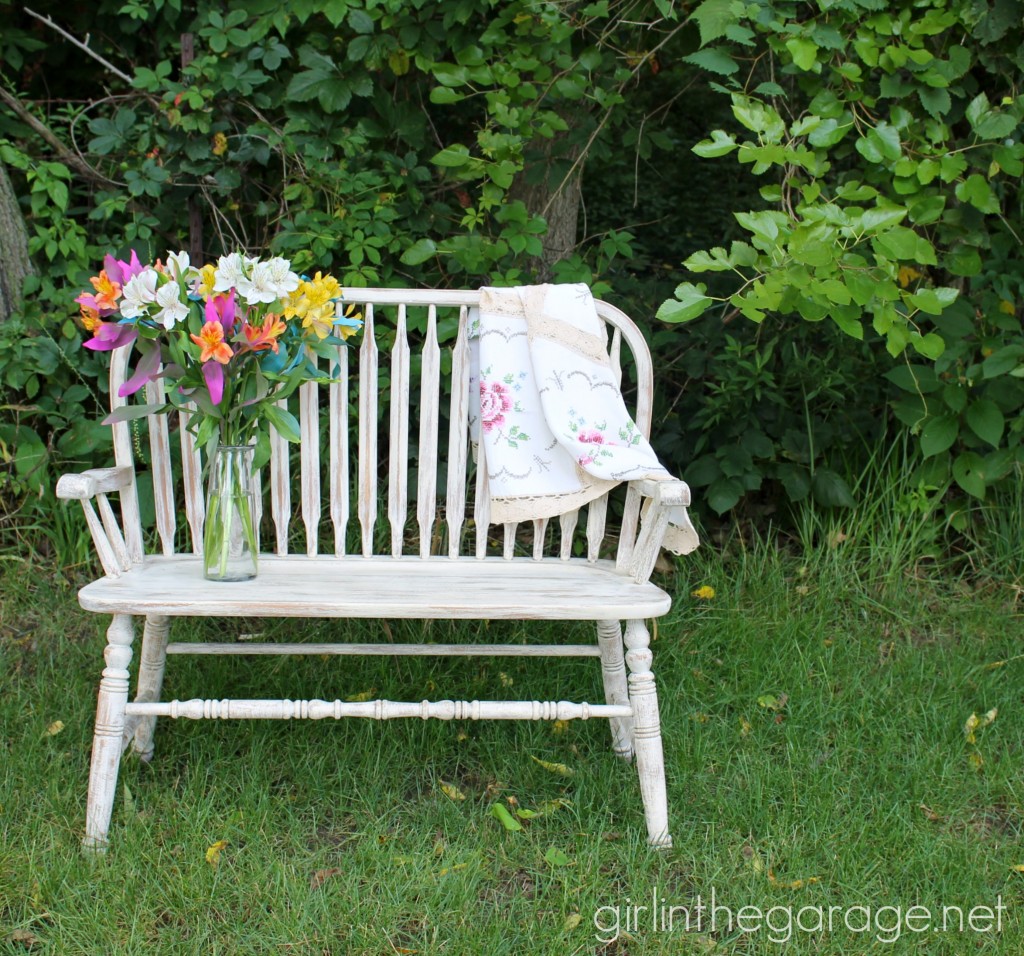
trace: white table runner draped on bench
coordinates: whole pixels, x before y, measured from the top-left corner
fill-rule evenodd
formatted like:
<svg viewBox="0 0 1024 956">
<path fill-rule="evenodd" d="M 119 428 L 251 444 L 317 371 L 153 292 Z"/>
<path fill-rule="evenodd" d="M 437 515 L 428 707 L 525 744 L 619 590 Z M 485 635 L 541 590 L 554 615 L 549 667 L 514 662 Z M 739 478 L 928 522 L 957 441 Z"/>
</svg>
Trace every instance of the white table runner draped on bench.
<svg viewBox="0 0 1024 956">
<path fill-rule="evenodd" d="M 473 444 L 484 443 L 492 523 L 529 521 L 553 517 L 593 501 L 623 481 L 639 479 L 672 480 L 626 409 L 607 349 L 605 332 L 589 288 L 581 283 L 481 289 L 479 308 L 471 310 L 470 428 Z M 690 553 L 700 543 L 684 507 L 673 508 L 663 546 L 678 554 Z"/>
</svg>

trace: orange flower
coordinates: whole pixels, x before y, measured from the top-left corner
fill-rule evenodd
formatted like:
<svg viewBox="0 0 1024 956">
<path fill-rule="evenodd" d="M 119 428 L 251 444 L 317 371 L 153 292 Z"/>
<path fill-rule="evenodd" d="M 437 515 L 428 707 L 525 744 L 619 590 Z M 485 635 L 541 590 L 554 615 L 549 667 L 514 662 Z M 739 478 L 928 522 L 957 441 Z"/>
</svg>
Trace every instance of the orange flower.
<svg viewBox="0 0 1024 956">
<path fill-rule="evenodd" d="M 108 277 L 106 271 L 102 270 L 99 275 L 89 280 L 96 290 L 94 298 L 99 309 L 115 311 L 117 307 L 117 301 L 121 296 L 121 285 Z"/>
<path fill-rule="evenodd" d="M 244 349 L 255 352 L 270 349 L 276 354 L 279 350 L 277 339 L 286 329 L 286 325 L 276 313 L 267 313 L 261 326 L 251 325 L 245 321 L 242 328 L 246 341 Z"/>
<path fill-rule="evenodd" d="M 208 321 L 203 325 L 200 335 L 191 334 L 191 339 L 202 348 L 201 362 L 204 363 L 212 359 L 224 366 L 232 359 L 233 353 L 230 347 L 224 340 L 224 329 L 219 321 Z"/>
</svg>

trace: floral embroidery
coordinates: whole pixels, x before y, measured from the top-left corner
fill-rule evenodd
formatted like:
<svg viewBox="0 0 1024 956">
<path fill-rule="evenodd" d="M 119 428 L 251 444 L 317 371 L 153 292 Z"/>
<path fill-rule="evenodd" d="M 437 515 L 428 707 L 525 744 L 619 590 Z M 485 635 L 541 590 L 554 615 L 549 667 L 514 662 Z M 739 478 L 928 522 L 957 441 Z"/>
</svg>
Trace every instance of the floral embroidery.
<svg viewBox="0 0 1024 956">
<path fill-rule="evenodd" d="M 502 426 L 505 422 L 505 414 L 512 410 L 512 402 L 506 386 L 499 382 L 493 382 L 489 383 L 481 379 L 480 386 L 480 408 L 482 425 L 486 431 L 490 431 L 496 426 Z"/>
<path fill-rule="evenodd" d="M 488 381 L 486 377 L 493 373 L 490 366 L 480 371 L 480 422 L 484 431 L 492 434 L 494 441 L 503 441 L 511 448 L 515 449 L 519 447 L 519 443 L 531 440 L 529 434 L 521 430 L 520 424 L 510 424 L 508 418 L 510 413 L 524 414 L 524 409 L 519 401 L 513 399 L 512 391 L 522 388 L 515 381 L 515 377 L 511 372 L 502 377 L 502 381 Z M 525 377 L 525 372 L 518 377 Z"/>
<path fill-rule="evenodd" d="M 583 446 L 592 446 L 584 450 L 576 459 L 580 467 L 586 467 L 599 458 L 613 458 L 614 455 L 610 448 L 617 446 L 618 442 L 611 440 L 604 434 L 608 427 L 607 422 L 595 423 L 589 426 L 585 417 L 577 415 L 573 409 L 573 417 L 569 424 L 570 431 L 568 436 Z M 620 428 L 620 437 L 626 438 Z"/>
</svg>

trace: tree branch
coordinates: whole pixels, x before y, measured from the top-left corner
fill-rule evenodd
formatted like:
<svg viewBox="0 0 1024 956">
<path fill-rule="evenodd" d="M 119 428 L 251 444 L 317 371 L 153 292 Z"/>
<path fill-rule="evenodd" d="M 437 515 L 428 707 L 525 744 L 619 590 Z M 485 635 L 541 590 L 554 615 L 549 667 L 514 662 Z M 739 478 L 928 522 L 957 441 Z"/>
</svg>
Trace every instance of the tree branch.
<svg viewBox="0 0 1024 956">
<path fill-rule="evenodd" d="M 55 150 L 59 159 L 74 170 L 92 181 L 107 186 L 115 184 L 89 164 L 65 144 L 16 97 L 0 86 L 0 100 L 16 113 L 18 117 Z"/>
<path fill-rule="evenodd" d="M 132 78 L 120 70 L 88 46 L 88 33 L 86 37 L 86 42 L 82 42 L 55 23 L 50 17 L 39 14 L 25 6 L 25 12 L 50 27 L 85 52 L 102 65 L 110 72 L 128 84 L 132 84 Z"/>
</svg>

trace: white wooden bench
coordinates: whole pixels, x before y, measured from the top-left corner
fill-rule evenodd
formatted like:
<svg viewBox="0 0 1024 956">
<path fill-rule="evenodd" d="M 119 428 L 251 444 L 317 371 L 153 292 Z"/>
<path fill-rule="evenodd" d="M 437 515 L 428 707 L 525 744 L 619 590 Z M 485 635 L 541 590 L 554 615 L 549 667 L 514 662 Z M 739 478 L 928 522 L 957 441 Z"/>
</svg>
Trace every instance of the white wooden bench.
<svg viewBox="0 0 1024 956">
<path fill-rule="evenodd" d="M 338 348 L 339 373 L 329 385 L 304 384 L 296 401 L 302 436 L 297 474 L 291 475 L 288 444 L 274 435 L 271 462 L 262 475 L 276 547 L 261 555 L 257 579 L 238 583 L 204 581 L 201 558 L 204 512 L 200 454 L 188 432 L 164 414 L 148 419 L 148 453 L 155 500 L 155 533 L 142 529 L 130 423 L 112 426 L 116 467 L 63 476 L 56 489 L 61 498 L 81 500 L 105 575 L 81 589 L 80 602 L 85 610 L 112 615 L 99 690 L 84 845 L 102 849 L 107 840 L 121 753 L 128 746 L 150 759 L 156 718 L 396 718 L 569 720 L 603 716 L 611 721 L 614 751 L 627 761 L 636 756 L 649 840 L 656 847 L 670 847 L 664 764 L 647 620 L 667 612 L 671 597 L 649 581 L 671 507 L 690 503 L 683 482 L 633 482 L 610 510 L 607 496 L 586 507 L 585 532 L 577 533 L 578 513 L 563 514 L 550 534 L 546 520 L 526 529 L 506 524 L 500 542 L 489 542 L 488 502 L 481 469 L 468 456 L 468 309 L 478 301 L 477 292 L 367 289 L 349 293 L 362 307 L 366 325 L 358 348 Z M 321 654 L 576 656 L 601 658 L 605 703 L 554 701 L 160 700 L 167 654 Z M 455 644 L 167 643 L 171 617 L 200 616 L 594 620 L 598 639 L 592 644 Z M 598 302 L 616 369 L 623 345 L 632 353 L 638 388 L 634 417 L 645 434 L 650 431 L 653 369 L 644 337 L 625 313 Z M 450 403 L 443 423 L 438 323 L 450 331 L 459 323 L 451 358 Z M 128 701 L 134 618 L 145 618 L 135 699 Z M 111 388 L 114 408 L 124 404 L 116 392 L 126 377 L 129 348 L 112 353 Z M 390 387 L 378 386 L 378 338 L 390 340 Z M 416 457 L 410 462 L 410 392 L 418 389 Z M 358 445 L 350 469 L 349 403 L 358 403 Z M 180 445 L 181 475 L 172 466 L 171 437 Z M 162 382 L 149 385 L 149 402 L 162 402 Z M 152 538 L 156 553 L 146 553 L 145 537 Z M 119 517 L 107 498 L 119 496 Z M 412 362 L 411 335 L 421 355 Z M 386 467 L 386 490 L 378 488 Z M 330 453 L 321 461 L 321 441 Z"/>
</svg>

